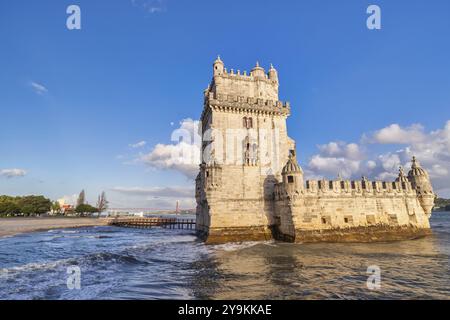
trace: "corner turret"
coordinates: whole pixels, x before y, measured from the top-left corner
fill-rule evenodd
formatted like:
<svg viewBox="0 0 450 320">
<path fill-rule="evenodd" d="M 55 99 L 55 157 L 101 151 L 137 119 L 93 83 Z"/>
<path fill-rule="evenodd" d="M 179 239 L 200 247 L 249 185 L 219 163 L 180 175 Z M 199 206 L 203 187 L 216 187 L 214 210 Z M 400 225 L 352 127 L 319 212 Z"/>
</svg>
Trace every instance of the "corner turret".
<svg viewBox="0 0 450 320">
<path fill-rule="evenodd" d="M 268 74 L 268 78 L 273 81 L 277 83 L 278 83 L 278 75 L 277 71 L 273 66 L 271 63 L 270 68 Z"/>
<path fill-rule="evenodd" d="M 411 169 L 408 174 L 408 179 L 411 183 L 412 186 L 416 191 L 419 197 L 419 200 L 422 207 L 427 215 L 430 215 L 434 206 L 435 196 L 428 174 L 426 170 L 422 168 L 418 160 L 413 156 L 412 162 Z"/>
<path fill-rule="evenodd" d="M 295 155 L 291 154 L 286 164 L 282 170 L 283 184 L 287 193 L 289 194 L 298 193 L 303 190 L 304 179 L 303 178 L 303 172 L 296 159 Z"/>
<path fill-rule="evenodd" d="M 256 66 L 251 70 L 251 75 L 255 78 L 260 78 L 264 79 L 266 77 L 265 72 L 265 71 L 261 66 L 260 68 L 259 62 L 256 62 Z"/>
<path fill-rule="evenodd" d="M 221 75 L 224 73 L 224 64 L 221 59 L 220 56 L 218 56 L 213 65 L 213 74 L 214 76 Z"/>
</svg>

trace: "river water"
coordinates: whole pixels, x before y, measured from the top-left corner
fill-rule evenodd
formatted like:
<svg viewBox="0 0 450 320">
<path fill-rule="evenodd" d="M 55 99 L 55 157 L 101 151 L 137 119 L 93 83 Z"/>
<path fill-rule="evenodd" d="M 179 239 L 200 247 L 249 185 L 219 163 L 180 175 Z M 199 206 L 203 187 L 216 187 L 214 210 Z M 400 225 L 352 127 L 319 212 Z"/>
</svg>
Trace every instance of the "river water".
<svg viewBox="0 0 450 320">
<path fill-rule="evenodd" d="M 411 299 L 450 299 L 450 213 L 435 213 L 432 218 L 433 236 L 416 240 L 391 243 L 359 244 L 293 244 L 273 242 L 258 243 L 254 242 L 207 246 L 197 240 L 192 231 L 159 229 L 141 230 L 112 227 L 97 227 L 32 233 L 0 239 L 0 299 Z M 368 267 L 380 267 L 380 288 L 373 290 L 367 288 Z M 68 269 L 75 267 L 80 271 L 80 290 L 67 285 L 68 276 L 73 280 L 73 275 L 67 273 Z"/>
</svg>

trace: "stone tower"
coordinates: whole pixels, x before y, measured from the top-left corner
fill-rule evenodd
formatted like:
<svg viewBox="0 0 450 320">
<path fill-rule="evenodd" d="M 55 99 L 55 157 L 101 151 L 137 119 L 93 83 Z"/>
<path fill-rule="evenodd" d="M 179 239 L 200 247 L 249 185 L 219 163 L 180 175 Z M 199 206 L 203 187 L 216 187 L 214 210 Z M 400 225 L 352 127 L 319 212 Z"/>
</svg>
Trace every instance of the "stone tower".
<svg viewBox="0 0 450 320">
<path fill-rule="evenodd" d="M 269 228 L 273 223 L 274 212 L 273 197 L 274 185 L 283 178 L 281 172 L 291 153 L 295 154 L 295 142 L 287 136 L 286 120 L 290 113 L 290 104 L 279 101 L 278 92 L 279 84 L 277 71 L 272 65 L 267 73 L 257 62 L 250 73 L 226 69 L 219 56 L 213 64 L 213 79 L 204 94 L 204 107 L 201 119 L 201 127 L 203 139 L 202 148 L 202 162 L 196 182 L 197 218 L 197 232 L 210 243 L 223 242 L 228 238 L 234 240 L 259 240 L 271 237 Z"/>
<path fill-rule="evenodd" d="M 295 142 L 288 137 L 286 123 L 291 111 L 290 104 L 279 101 L 279 78 L 277 70 L 271 65 L 267 73 L 257 62 L 250 73 L 226 69 L 219 56 L 213 63 L 213 79 L 204 93 L 204 108 L 201 116 L 202 160 L 196 182 L 196 226 L 198 234 L 209 243 L 263 240 L 274 237 L 279 240 L 301 242 L 367 242 L 412 239 L 430 234 L 431 230 L 429 221 L 435 198 L 429 175 L 414 157 L 407 177 L 401 167 L 396 181 L 370 181 L 364 177 L 360 180 L 328 180 L 324 179 L 304 181 L 303 171 L 297 161 Z"/>
</svg>

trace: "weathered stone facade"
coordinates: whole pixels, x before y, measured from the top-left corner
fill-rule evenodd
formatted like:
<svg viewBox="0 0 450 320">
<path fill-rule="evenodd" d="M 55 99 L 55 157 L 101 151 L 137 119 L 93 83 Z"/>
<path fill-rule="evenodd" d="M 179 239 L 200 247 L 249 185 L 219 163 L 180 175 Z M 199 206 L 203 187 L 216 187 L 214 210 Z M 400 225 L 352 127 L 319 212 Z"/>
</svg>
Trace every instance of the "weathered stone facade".
<svg viewBox="0 0 450 320">
<path fill-rule="evenodd" d="M 303 242 L 336 241 L 356 241 L 361 242 L 395 240 L 413 238 L 430 233 L 429 220 L 435 197 L 428 174 L 414 157 L 410 173 L 406 177 L 401 169 L 397 180 L 393 182 L 369 181 L 364 178 L 360 181 L 349 181 L 340 179 L 335 181 L 304 181 L 303 172 L 296 159 L 295 142 L 287 136 L 286 120 L 291 110 L 290 104 L 278 100 L 278 73 L 272 66 L 267 74 L 258 64 L 251 70 L 250 74 L 226 70 L 219 57 L 213 64 L 213 80 L 204 94 L 204 110 L 201 117 L 202 151 L 203 160 L 196 180 L 197 220 L 197 233 L 209 243 L 220 243 L 234 241 L 266 240 L 274 237 L 281 240 Z"/>
</svg>

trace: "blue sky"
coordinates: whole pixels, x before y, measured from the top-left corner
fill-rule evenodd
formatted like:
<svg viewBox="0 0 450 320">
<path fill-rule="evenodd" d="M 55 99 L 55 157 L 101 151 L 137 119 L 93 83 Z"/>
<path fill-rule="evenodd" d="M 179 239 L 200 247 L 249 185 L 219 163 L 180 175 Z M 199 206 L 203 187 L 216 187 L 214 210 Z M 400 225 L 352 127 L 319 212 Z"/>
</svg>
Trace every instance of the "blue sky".
<svg viewBox="0 0 450 320">
<path fill-rule="evenodd" d="M 211 79 L 211 64 L 219 53 L 228 68 L 251 70 L 257 59 L 266 69 L 272 62 L 279 72 L 281 100 L 291 101 L 292 115 L 288 121 L 290 136 L 296 140 L 300 163 L 311 177 L 334 177 L 339 168 L 349 177 L 392 178 L 399 164 L 406 165 L 411 152 L 422 157 L 424 166 L 430 170 L 440 194 L 450 196 L 450 128 L 450 19 L 450 2 L 446 0 L 421 1 L 323 1 L 243 1 L 119 0 L 25 1 L 17 0 L 0 2 L 0 110 L 2 119 L 0 129 L 0 194 L 43 194 L 53 199 L 72 196 L 84 188 L 91 203 L 103 189 L 107 192 L 113 207 L 170 207 L 178 197 L 186 208 L 193 203 L 188 193 L 193 184 L 186 172 L 140 160 L 151 154 L 157 144 L 169 145 L 171 132 L 185 119 L 198 119 L 202 109 L 202 93 Z M 82 30 L 66 29 L 66 9 L 71 3 L 81 7 Z M 379 4 L 382 14 L 382 30 L 368 30 L 366 9 L 371 4 Z M 139 147 L 130 146 L 143 141 Z"/>
</svg>

